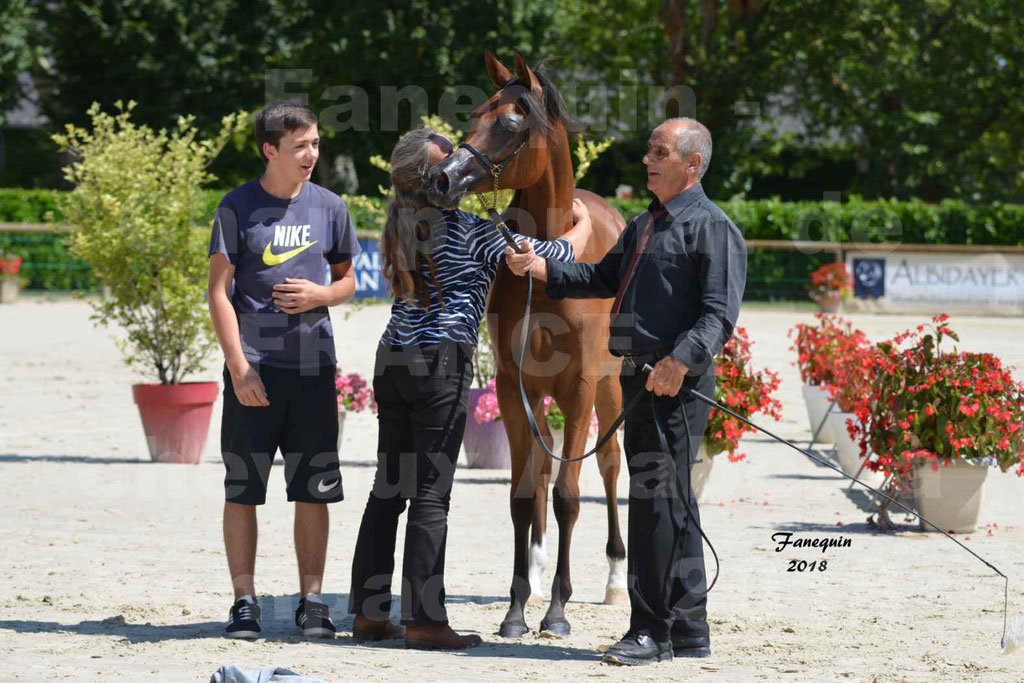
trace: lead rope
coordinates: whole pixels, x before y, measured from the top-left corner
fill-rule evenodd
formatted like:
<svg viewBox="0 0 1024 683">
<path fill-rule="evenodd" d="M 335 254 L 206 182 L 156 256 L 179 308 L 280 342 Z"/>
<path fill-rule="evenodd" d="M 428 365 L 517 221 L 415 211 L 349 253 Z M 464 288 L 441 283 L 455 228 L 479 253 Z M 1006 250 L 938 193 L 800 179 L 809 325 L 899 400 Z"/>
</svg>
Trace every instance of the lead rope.
<svg viewBox="0 0 1024 683">
<path fill-rule="evenodd" d="M 1008 577 L 990 562 L 933 523 L 887 494 L 844 472 L 840 468 L 764 428 L 704 395 L 684 385 L 681 391 L 708 405 L 725 413 L 803 454 L 816 462 L 833 470 L 881 496 L 935 529 L 987 566 L 1004 579 L 1004 623 L 1001 646 L 1006 652 L 1008 619 Z M 583 460 L 600 450 L 623 422 L 627 413 L 633 409 L 643 392 L 636 392 L 609 429 L 599 440 L 593 449 L 578 457 L 566 458 L 555 455 L 547 446 L 542 436 L 530 406 L 523 382 L 523 365 L 529 330 L 528 326 L 532 300 L 533 278 L 527 273 L 527 296 L 521 328 L 518 361 L 518 381 L 522 405 L 535 439 L 549 457 L 562 462 L 573 462 Z M 681 497 L 691 518 L 711 550 L 716 562 L 716 575 L 705 594 L 718 582 L 720 562 L 716 551 L 693 514 L 687 490 Z M 522 252 L 494 207 L 488 210 L 496 228 L 517 254 Z M 665 435 L 654 411 L 654 394 L 651 392 L 651 407 L 658 430 L 660 445 L 665 453 L 671 454 Z M 688 422 L 684 419 L 686 431 L 688 460 L 692 449 Z M 495 180 L 494 204 L 497 200 L 497 181 L 501 168 L 496 172 L 492 169 Z M 678 474 L 674 475 L 678 494 L 682 486 Z M 645 364 L 640 372 L 652 372 L 652 366 Z M 688 519 L 683 543 L 689 531 Z M 689 461 L 686 468 L 689 473 Z"/>
<path fill-rule="evenodd" d="M 574 462 L 584 460 L 600 450 L 614 434 L 643 396 L 643 391 L 636 391 L 605 434 L 600 437 L 594 447 L 580 456 L 567 458 L 556 455 L 548 447 L 540 431 L 524 386 L 523 368 L 529 331 L 529 319 L 532 305 L 533 277 L 527 272 L 527 294 L 520 332 L 520 345 L 517 362 L 518 383 L 522 406 L 535 440 L 549 457 L 560 462 Z M 690 459 L 692 448 L 689 424 L 684 415 L 687 448 L 685 468 L 687 478 L 685 489 L 675 466 L 672 473 L 677 494 L 685 506 L 688 515 L 683 533 L 683 548 L 688 540 L 691 520 L 709 547 L 715 560 L 716 567 L 714 579 L 705 591 L 686 591 L 698 595 L 706 595 L 716 584 L 720 575 L 720 561 L 716 550 L 701 526 L 689 502 L 690 486 Z M 517 253 L 521 253 L 519 245 L 515 243 L 509 230 L 494 208 L 488 210 L 496 229 L 502 234 L 506 241 Z M 655 409 L 655 393 L 648 392 L 651 404 L 651 411 L 655 422 L 662 451 L 671 458 L 672 453 Z M 650 365 L 645 364 L 641 369 L 642 375 L 634 376 L 634 380 L 654 370 Z M 673 560 L 670 566 L 670 572 L 676 565 L 676 554 L 680 546 L 673 548 Z M 673 516 L 672 522 L 678 536 L 679 530 Z"/>
<path fill-rule="evenodd" d="M 991 563 L 969 548 L 949 533 L 887 494 L 861 481 L 857 478 L 848 474 L 827 461 L 758 425 L 750 420 L 738 414 L 715 401 L 692 389 L 684 386 L 682 391 L 691 395 L 695 398 L 712 407 L 720 410 L 762 432 L 776 440 L 789 446 L 820 464 L 824 465 L 881 496 L 927 524 L 976 558 L 1004 579 L 1004 625 L 1001 645 L 1005 650 L 1008 618 L 1008 577 Z"/>
</svg>

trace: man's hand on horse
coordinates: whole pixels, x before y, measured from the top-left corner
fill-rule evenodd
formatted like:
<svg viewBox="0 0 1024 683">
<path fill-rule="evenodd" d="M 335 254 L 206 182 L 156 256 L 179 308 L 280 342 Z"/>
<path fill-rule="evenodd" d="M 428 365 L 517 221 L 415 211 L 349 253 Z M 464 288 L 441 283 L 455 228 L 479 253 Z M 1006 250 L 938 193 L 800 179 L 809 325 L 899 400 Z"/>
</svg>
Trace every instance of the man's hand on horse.
<svg viewBox="0 0 1024 683">
<path fill-rule="evenodd" d="M 535 252 L 532 243 L 528 240 L 523 240 L 519 246 L 523 253 L 517 253 L 509 246 L 505 248 L 505 252 L 506 262 L 513 273 L 518 276 L 522 276 L 531 271 L 539 261 L 544 261 Z"/>
<path fill-rule="evenodd" d="M 655 364 L 652 371 L 647 378 L 646 389 L 653 392 L 657 395 L 675 397 L 680 390 L 684 379 L 689 369 L 685 364 L 673 357 L 669 356 L 662 359 Z"/>
</svg>

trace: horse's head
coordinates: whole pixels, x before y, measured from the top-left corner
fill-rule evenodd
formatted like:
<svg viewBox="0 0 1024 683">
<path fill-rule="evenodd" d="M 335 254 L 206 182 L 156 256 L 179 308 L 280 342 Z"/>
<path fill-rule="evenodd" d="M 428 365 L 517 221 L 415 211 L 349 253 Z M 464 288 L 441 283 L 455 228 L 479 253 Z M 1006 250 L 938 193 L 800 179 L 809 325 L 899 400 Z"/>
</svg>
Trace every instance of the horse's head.
<svg viewBox="0 0 1024 683">
<path fill-rule="evenodd" d="M 566 140 L 564 106 L 558 94 L 542 75 L 530 69 L 520 53 L 516 52 L 516 72 L 514 76 L 488 49 L 486 56 L 486 68 L 498 90 L 472 114 L 472 126 L 464 141 L 455 152 L 432 170 L 430 180 L 430 198 L 433 203 L 443 206 L 455 206 L 467 194 L 494 190 L 496 174 L 499 189 L 522 189 L 535 184 L 549 166 L 552 141 Z"/>
</svg>

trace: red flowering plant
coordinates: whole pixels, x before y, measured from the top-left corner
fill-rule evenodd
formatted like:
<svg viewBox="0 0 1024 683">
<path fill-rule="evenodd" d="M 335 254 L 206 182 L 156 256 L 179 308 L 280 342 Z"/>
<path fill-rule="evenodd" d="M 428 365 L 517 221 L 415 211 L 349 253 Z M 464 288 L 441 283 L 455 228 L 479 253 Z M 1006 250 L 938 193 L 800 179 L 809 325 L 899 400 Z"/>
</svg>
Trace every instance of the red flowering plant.
<svg viewBox="0 0 1024 683">
<path fill-rule="evenodd" d="M 877 460 L 868 462 L 869 467 L 892 476 L 904 487 L 915 465 L 929 463 L 934 470 L 956 459 L 975 460 L 992 457 L 1004 472 L 1014 466 L 1019 477 L 1024 475 L 1024 385 L 1015 381 L 1007 368 L 993 354 L 939 350 L 944 338 L 959 339 L 946 323 L 948 315 L 934 317 L 930 331 L 923 324 L 879 345 L 872 407 L 866 414 L 867 419 L 851 431 L 860 442 L 862 454 L 872 451 L 877 454 Z"/>
<path fill-rule="evenodd" d="M 787 333 L 795 342 L 789 349 L 797 351 L 797 364 L 803 384 L 827 386 L 835 383 L 835 363 L 842 349 L 847 348 L 849 338 L 864 334 L 858 330 L 854 330 L 849 322 L 838 316 L 821 313 L 815 313 L 816 324 L 799 323 Z"/>
<path fill-rule="evenodd" d="M 843 335 L 836 338 L 831 357 L 827 362 L 833 381 L 827 385 L 827 390 L 840 411 L 846 413 L 856 413 L 862 421 L 866 420 L 866 412 L 871 405 L 876 368 L 881 362 L 878 349 L 868 341 L 867 337 L 861 330 L 851 330 L 849 335 Z"/>
<path fill-rule="evenodd" d="M 357 373 L 343 374 L 339 369 L 336 373 L 336 392 L 338 409 L 338 413 L 359 412 L 368 409 L 372 412 L 376 412 L 377 406 L 372 389 L 364 379 Z"/>
<path fill-rule="evenodd" d="M 762 413 L 777 420 L 781 418 L 781 403 L 771 395 L 778 389 L 780 381 L 778 374 L 770 370 L 754 370 L 751 366 L 751 342 L 744 327 L 737 327 L 732 337 L 715 359 L 716 377 L 715 400 L 736 413 L 748 418 L 758 413 Z M 746 458 L 745 454 L 737 453 L 739 439 L 745 434 L 754 431 L 752 427 L 736 418 L 716 409 L 711 409 L 704 443 L 708 456 L 712 457 L 726 451 L 731 462 L 736 462 Z"/>
<path fill-rule="evenodd" d="M 18 275 L 22 262 L 22 257 L 12 254 L 6 253 L 0 248 L 0 276 L 5 275 L 9 275 L 13 276 Z"/>
<path fill-rule="evenodd" d="M 811 273 L 811 282 L 805 285 L 812 300 L 817 301 L 828 295 L 837 295 L 841 298 L 847 297 L 853 290 L 853 279 L 844 262 L 833 262 L 821 266 Z"/>
</svg>

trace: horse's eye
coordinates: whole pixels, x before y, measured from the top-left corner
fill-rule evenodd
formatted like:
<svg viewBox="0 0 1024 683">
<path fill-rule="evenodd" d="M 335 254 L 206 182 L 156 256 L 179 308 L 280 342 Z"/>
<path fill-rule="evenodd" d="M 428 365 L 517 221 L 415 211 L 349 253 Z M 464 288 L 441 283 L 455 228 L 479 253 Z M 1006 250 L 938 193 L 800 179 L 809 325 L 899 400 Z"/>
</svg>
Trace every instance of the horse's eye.
<svg viewBox="0 0 1024 683">
<path fill-rule="evenodd" d="M 515 114 L 503 114 L 499 116 L 499 122 L 504 129 L 510 132 L 518 132 L 522 125 L 522 121 L 521 117 Z"/>
</svg>

